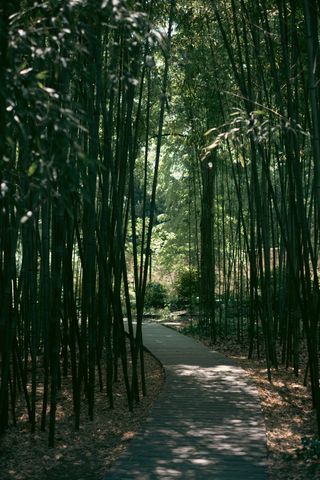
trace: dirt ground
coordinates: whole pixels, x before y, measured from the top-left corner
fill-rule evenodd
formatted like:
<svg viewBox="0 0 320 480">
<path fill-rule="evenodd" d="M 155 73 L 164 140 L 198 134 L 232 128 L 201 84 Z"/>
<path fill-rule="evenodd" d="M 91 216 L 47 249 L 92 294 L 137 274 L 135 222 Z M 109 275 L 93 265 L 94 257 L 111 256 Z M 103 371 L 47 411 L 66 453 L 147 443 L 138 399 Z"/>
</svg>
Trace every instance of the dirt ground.
<svg viewBox="0 0 320 480">
<path fill-rule="evenodd" d="M 133 414 L 128 411 L 126 393 L 121 380 L 114 386 L 115 400 L 115 407 L 112 411 L 108 405 L 105 392 L 96 394 L 96 408 L 94 421 L 89 421 L 85 407 L 83 407 L 80 431 L 74 432 L 73 423 L 71 382 L 66 379 L 60 396 L 57 423 L 56 446 L 53 450 L 48 448 L 48 434 L 40 432 L 40 427 L 35 434 L 31 435 L 26 416 L 21 405 L 21 414 L 18 419 L 16 428 L 11 426 L 0 441 L 0 480 L 100 480 L 113 462 L 126 447 L 127 443 L 140 429 L 161 389 L 164 379 L 164 373 L 160 364 L 151 355 L 145 354 L 145 363 L 146 379 L 148 387 L 147 395 L 135 406 Z"/>
<path fill-rule="evenodd" d="M 307 460 L 299 458 L 298 453 L 302 446 L 302 438 L 312 438 L 316 432 L 316 420 L 312 405 L 310 390 L 303 385 L 304 371 L 300 372 L 298 379 L 294 374 L 293 370 L 281 366 L 276 370 L 272 370 L 272 382 L 268 381 L 265 362 L 257 360 L 248 360 L 242 352 L 235 352 L 233 347 L 218 348 L 222 353 L 235 359 L 250 375 L 257 387 L 260 396 L 262 409 L 265 421 L 267 436 L 267 445 L 269 457 L 269 470 L 270 480 L 307 480 L 320 479 L 320 464 L 318 459 Z"/>
</svg>

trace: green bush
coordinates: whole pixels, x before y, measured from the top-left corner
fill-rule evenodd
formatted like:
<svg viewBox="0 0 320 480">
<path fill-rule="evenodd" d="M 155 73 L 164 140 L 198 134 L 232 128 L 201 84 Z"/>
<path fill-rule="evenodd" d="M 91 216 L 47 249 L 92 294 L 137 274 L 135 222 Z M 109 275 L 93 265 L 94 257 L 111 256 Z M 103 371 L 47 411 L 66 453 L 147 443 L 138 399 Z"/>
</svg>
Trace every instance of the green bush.
<svg viewBox="0 0 320 480">
<path fill-rule="evenodd" d="M 150 308 L 164 308 L 167 298 L 167 291 L 165 287 L 161 284 L 156 282 L 152 282 L 147 285 L 146 289 L 145 300 L 145 306 Z"/>
<path fill-rule="evenodd" d="M 198 275 L 196 269 L 191 269 L 189 270 L 183 270 L 178 273 L 175 282 L 174 286 L 177 297 L 178 304 L 182 307 L 189 306 L 196 304 L 199 294 Z"/>
</svg>

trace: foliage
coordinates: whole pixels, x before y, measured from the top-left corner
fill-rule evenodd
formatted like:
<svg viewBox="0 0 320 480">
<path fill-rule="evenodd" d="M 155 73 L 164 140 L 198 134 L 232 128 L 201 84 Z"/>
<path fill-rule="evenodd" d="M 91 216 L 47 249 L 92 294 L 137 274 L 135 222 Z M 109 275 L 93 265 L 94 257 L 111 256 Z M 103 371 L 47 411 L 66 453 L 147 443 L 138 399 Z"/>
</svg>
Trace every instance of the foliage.
<svg viewBox="0 0 320 480">
<path fill-rule="evenodd" d="M 160 308 L 164 308 L 167 298 L 167 289 L 160 283 L 155 282 L 151 282 L 147 284 L 145 298 L 145 307 Z"/>
<path fill-rule="evenodd" d="M 143 369 L 138 371 L 138 360 L 143 363 L 141 331 L 144 293 L 151 260 L 151 240 L 157 182 L 157 171 L 160 158 L 168 78 L 174 1 L 167 2 L 166 8 L 152 8 L 151 2 L 134 2 L 130 0 L 101 1 L 55 0 L 4 2 L 0 8 L 0 360 L 0 435 L 12 423 L 16 422 L 17 384 L 22 392 L 32 433 L 40 419 L 42 431 L 48 430 L 49 445 L 54 446 L 62 376 L 71 373 L 75 429 L 79 430 L 83 399 L 87 403 L 89 418 L 94 419 L 96 376 L 99 371 L 100 387 L 112 408 L 114 401 L 113 385 L 120 371 L 114 364 L 121 355 L 125 387 L 129 410 L 146 391 Z M 124 294 L 129 325 L 132 320 L 131 312 L 136 308 L 138 321 L 137 333 L 130 330 L 131 349 L 127 351 L 124 330 L 119 328 L 123 321 L 122 294 Z M 139 150 L 148 167 L 140 171 L 134 167 Z M 136 293 L 135 304 L 130 296 L 129 282 L 133 278 Z M 135 192 L 142 203 L 138 216 L 135 211 Z M 128 236 L 133 246 L 129 254 L 125 243 Z M 135 230 L 139 228 L 137 215 L 142 223 L 138 239 Z M 128 378 L 128 363 L 132 366 L 132 379 Z M 42 393 L 41 402 L 37 391 L 39 386 Z M 149 150 L 152 142 L 154 156 Z"/>
<path fill-rule="evenodd" d="M 32 3 L 22 0 L 0 9 L 0 294 L 0 433 L 7 427 L 15 401 L 14 386 L 22 383 L 31 429 L 36 429 L 37 351 L 43 348 L 44 366 L 44 397 L 41 428 L 45 429 L 47 410 L 50 406 L 51 445 L 54 438 L 54 423 L 60 378 L 60 360 L 63 356 L 66 370 L 72 362 L 76 424 L 79 429 L 82 390 L 86 392 L 91 417 L 93 413 L 95 373 L 105 345 L 108 352 L 108 397 L 112 404 L 113 361 L 125 350 L 121 341 L 113 343 L 113 327 L 122 323 L 121 293 L 123 292 L 129 325 L 134 308 L 141 328 L 147 279 L 158 268 L 174 281 L 178 306 L 193 306 L 200 296 L 201 313 L 211 335 L 222 332 L 225 337 L 231 330 L 230 311 L 233 297 L 239 305 L 248 299 L 248 316 L 235 307 L 238 342 L 247 331 L 249 336 L 249 358 L 267 349 L 267 371 L 271 380 L 271 367 L 279 364 L 278 341 L 282 346 L 281 358 L 299 374 L 299 341 L 302 331 L 308 342 L 311 381 L 320 434 L 320 415 L 318 361 L 319 307 L 320 142 L 318 132 L 320 123 L 318 42 L 319 1 L 257 2 L 253 0 L 200 0 L 160 2 L 52 0 Z M 163 305 L 166 295 L 160 285 L 147 287 L 147 304 Z M 138 394 L 139 384 L 136 377 L 127 383 L 129 405 Z M 129 281 L 134 282 L 136 305 L 131 305 Z M 226 309 L 215 309 L 214 297 L 224 299 Z M 132 366 L 136 367 L 135 342 L 131 339 Z"/>
<path fill-rule="evenodd" d="M 199 282 L 198 273 L 195 269 L 192 268 L 188 269 L 180 270 L 177 274 L 174 284 L 174 289 L 176 293 L 177 297 L 177 306 L 183 307 L 188 306 L 192 306 L 196 304 L 199 294 Z"/>
</svg>

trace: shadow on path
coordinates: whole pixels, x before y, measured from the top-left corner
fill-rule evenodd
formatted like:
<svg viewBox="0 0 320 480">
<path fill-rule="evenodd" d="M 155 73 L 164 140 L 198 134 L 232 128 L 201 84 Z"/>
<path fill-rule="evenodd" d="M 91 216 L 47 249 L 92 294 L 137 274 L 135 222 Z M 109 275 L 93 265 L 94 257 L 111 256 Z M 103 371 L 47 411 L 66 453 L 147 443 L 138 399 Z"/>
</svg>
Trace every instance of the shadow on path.
<svg viewBox="0 0 320 480">
<path fill-rule="evenodd" d="M 131 441 L 127 449 L 105 476 L 105 480 L 157 480 L 182 479 L 243 480 L 267 480 L 265 431 L 257 391 L 251 383 L 245 371 L 218 353 L 210 350 L 192 339 L 160 325 L 148 324 L 144 326 L 144 343 L 162 362 L 166 371 L 166 380 L 164 388 L 152 411 L 143 431 Z"/>
</svg>

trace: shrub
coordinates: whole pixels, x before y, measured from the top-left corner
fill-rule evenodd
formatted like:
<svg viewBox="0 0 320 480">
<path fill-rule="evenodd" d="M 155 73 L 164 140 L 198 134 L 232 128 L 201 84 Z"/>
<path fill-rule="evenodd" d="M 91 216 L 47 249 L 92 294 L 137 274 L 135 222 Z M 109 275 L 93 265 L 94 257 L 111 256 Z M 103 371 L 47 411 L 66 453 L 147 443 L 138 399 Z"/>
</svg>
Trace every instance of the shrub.
<svg viewBox="0 0 320 480">
<path fill-rule="evenodd" d="M 174 287 L 176 292 L 178 303 L 182 306 L 190 306 L 195 304 L 197 300 L 198 296 L 198 275 L 196 269 L 192 269 L 188 270 L 183 270 L 178 273 L 177 276 Z"/>
<path fill-rule="evenodd" d="M 150 308 L 164 308 L 164 307 L 166 303 L 167 295 L 167 291 L 165 287 L 161 284 L 156 282 L 151 282 L 147 285 L 146 289 L 145 300 L 145 306 Z"/>
</svg>

